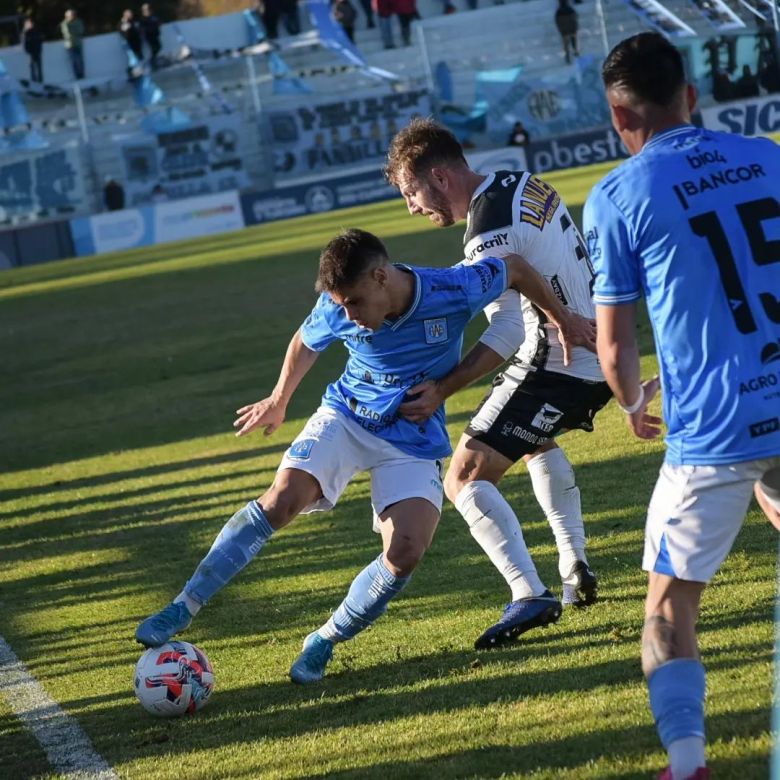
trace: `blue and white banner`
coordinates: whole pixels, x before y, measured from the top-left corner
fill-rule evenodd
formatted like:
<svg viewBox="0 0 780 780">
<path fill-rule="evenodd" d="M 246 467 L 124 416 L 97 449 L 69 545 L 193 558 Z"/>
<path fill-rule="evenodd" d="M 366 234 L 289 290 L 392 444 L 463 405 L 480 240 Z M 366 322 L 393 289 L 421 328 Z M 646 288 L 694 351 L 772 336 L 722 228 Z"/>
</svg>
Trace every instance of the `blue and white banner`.
<svg viewBox="0 0 780 780">
<path fill-rule="evenodd" d="M 400 197 L 396 188 L 387 183 L 381 170 L 321 181 L 317 183 L 296 185 L 280 188 L 270 191 L 243 194 L 241 199 L 245 222 L 249 225 L 279 220 L 313 213 L 317 213 Z"/>
<path fill-rule="evenodd" d="M 538 174 L 554 170 L 565 169 L 624 159 L 629 155 L 616 132 L 610 127 L 531 143 L 525 149 L 528 167 L 531 172 Z"/>
<path fill-rule="evenodd" d="M 273 146 L 275 180 L 281 184 L 310 177 L 326 177 L 364 168 L 380 168 L 383 164 L 390 139 L 415 116 L 428 116 L 431 112 L 430 96 L 426 90 L 413 90 L 406 92 L 373 92 L 348 99 L 311 101 L 286 110 L 274 110 L 267 113 Z"/>
<path fill-rule="evenodd" d="M 532 140 L 565 134 L 603 125 L 609 122 L 608 108 L 604 99 L 599 62 L 594 56 L 580 57 L 574 65 L 547 76 L 526 79 L 518 69 L 514 81 L 508 86 L 502 82 L 478 84 L 478 96 L 487 103 L 487 130 L 495 141 L 505 141 L 516 121 L 522 121 Z"/>
<path fill-rule="evenodd" d="M 364 57 L 353 43 L 349 40 L 340 24 L 336 22 L 331 13 L 331 4 L 329 0 L 307 0 L 307 5 L 312 24 L 319 34 L 320 42 L 348 63 L 358 67 L 376 78 L 397 81 L 399 76 L 385 70 L 368 65 Z"/>
<path fill-rule="evenodd" d="M 694 30 L 657 0 L 624 0 L 630 9 L 648 24 L 662 34 L 672 37 L 684 37 L 697 35 Z"/>
<path fill-rule="evenodd" d="M 90 217 L 73 219 L 70 226 L 76 255 L 82 256 L 129 249 L 159 243 L 203 236 L 240 229 L 244 224 L 238 192 L 232 191 L 139 208 L 104 213 Z"/>
<path fill-rule="evenodd" d="M 748 136 L 759 136 L 780 131 L 780 95 L 771 95 L 763 97 L 723 104 L 709 108 L 701 109 L 701 113 L 704 127 L 713 130 L 736 133 Z"/>
<path fill-rule="evenodd" d="M 29 155 L 0 165 L 0 223 L 19 218 L 30 219 L 86 211 L 92 206 L 88 201 L 83 173 L 84 168 L 78 151 L 73 148 L 63 148 L 58 150 Z"/>
<path fill-rule="evenodd" d="M 217 116 L 154 133 L 144 133 L 116 138 L 124 171 L 121 182 L 125 190 L 128 205 L 135 206 L 151 202 L 155 188 L 161 189 L 165 196 L 172 199 L 247 187 L 250 182 L 240 153 L 241 117 L 235 114 Z"/>
</svg>

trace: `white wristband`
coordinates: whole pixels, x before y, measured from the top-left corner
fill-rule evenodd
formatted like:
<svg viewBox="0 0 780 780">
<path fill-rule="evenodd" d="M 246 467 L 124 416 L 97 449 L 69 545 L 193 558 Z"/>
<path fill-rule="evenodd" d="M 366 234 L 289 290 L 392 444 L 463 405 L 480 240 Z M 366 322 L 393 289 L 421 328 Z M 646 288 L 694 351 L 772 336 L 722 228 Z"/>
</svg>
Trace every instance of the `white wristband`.
<svg viewBox="0 0 780 780">
<path fill-rule="evenodd" d="M 634 403 L 627 407 L 623 406 L 618 403 L 623 412 L 630 415 L 633 414 L 639 410 L 643 404 L 645 399 L 644 387 L 640 384 L 639 389 L 640 391 L 637 399 Z"/>
</svg>

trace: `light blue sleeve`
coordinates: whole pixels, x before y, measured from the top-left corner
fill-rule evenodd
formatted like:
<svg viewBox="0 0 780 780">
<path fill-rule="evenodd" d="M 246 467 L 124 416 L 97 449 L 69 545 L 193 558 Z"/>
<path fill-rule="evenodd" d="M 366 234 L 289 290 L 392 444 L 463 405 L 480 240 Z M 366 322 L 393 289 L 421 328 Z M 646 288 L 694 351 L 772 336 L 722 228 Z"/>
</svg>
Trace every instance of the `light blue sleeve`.
<svg viewBox="0 0 780 780">
<path fill-rule="evenodd" d="M 329 316 L 336 310 L 327 294 L 322 293 L 315 306 L 300 328 L 300 335 L 304 345 L 313 351 L 322 352 L 334 341 L 338 340 L 329 322 Z"/>
<path fill-rule="evenodd" d="M 465 277 L 464 287 L 472 317 L 480 312 L 490 303 L 497 299 L 507 288 L 507 272 L 504 260 L 493 257 L 489 257 L 472 264 L 462 264 L 458 266 Z"/>
<path fill-rule="evenodd" d="M 593 291 L 593 300 L 595 304 L 616 305 L 636 301 L 642 297 L 640 267 L 626 218 L 602 189 L 597 186 L 591 193 L 584 207 L 583 224 L 588 250 L 596 275 Z"/>
</svg>

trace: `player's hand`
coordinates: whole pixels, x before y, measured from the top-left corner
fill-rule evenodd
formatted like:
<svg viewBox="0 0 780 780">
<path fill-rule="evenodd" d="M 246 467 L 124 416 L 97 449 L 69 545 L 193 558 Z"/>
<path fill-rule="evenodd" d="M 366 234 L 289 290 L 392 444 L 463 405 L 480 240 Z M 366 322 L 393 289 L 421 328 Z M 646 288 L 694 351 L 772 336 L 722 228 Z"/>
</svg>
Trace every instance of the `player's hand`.
<svg viewBox="0 0 780 780">
<path fill-rule="evenodd" d="M 264 435 L 268 436 L 272 433 L 281 425 L 285 418 L 286 406 L 269 397 L 253 404 L 241 407 L 236 411 L 237 417 L 233 425 L 237 429 L 236 436 L 240 437 L 248 434 L 259 427 L 264 427 Z"/>
<path fill-rule="evenodd" d="M 595 320 L 583 317 L 575 312 L 568 312 L 566 319 L 555 323 L 558 329 L 558 337 L 563 350 L 563 358 L 565 367 L 570 364 L 573 347 L 583 347 L 596 354 L 596 325 Z"/>
<path fill-rule="evenodd" d="M 399 408 L 399 414 L 406 419 L 414 423 L 422 423 L 428 420 L 445 400 L 441 392 L 439 383 L 430 380 L 410 388 L 407 392 L 407 396 L 416 396 L 411 400 L 402 403 Z"/>
<path fill-rule="evenodd" d="M 661 433 L 662 418 L 647 414 L 646 408 L 657 394 L 660 387 L 660 382 L 658 376 L 656 376 L 642 384 L 644 395 L 643 403 L 639 409 L 632 414 L 626 414 L 628 426 L 637 437 L 643 439 L 656 439 Z"/>
</svg>

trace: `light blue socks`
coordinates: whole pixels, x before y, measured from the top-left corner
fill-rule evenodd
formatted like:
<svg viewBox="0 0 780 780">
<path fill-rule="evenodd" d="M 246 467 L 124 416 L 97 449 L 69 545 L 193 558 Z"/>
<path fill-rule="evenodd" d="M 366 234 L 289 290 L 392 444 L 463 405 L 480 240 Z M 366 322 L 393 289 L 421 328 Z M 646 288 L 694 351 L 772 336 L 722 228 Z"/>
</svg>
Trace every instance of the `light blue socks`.
<svg viewBox="0 0 780 780">
<path fill-rule="evenodd" d="M 335 642 L 344 641 L 350 639 L 369 626 L 386 612 L 388 603 L 408 584 L 412 576 L 400 577 L 393 575 L 383 562 L 383 553 L 357 575 L 353 581 L 346 597 L 327 622 L 318 632 L 322 638 Z"/>
<path fill-rule="evenodd" d="M 208 553 L 200 563 L 192 577 L 184 588 L 184 594 L 202 605 L 210 599 L 255 557 L 274 532 L 258 503 L 252 500 L 242 509 L 235 513 L 222 529 Z"/>
</svg>

